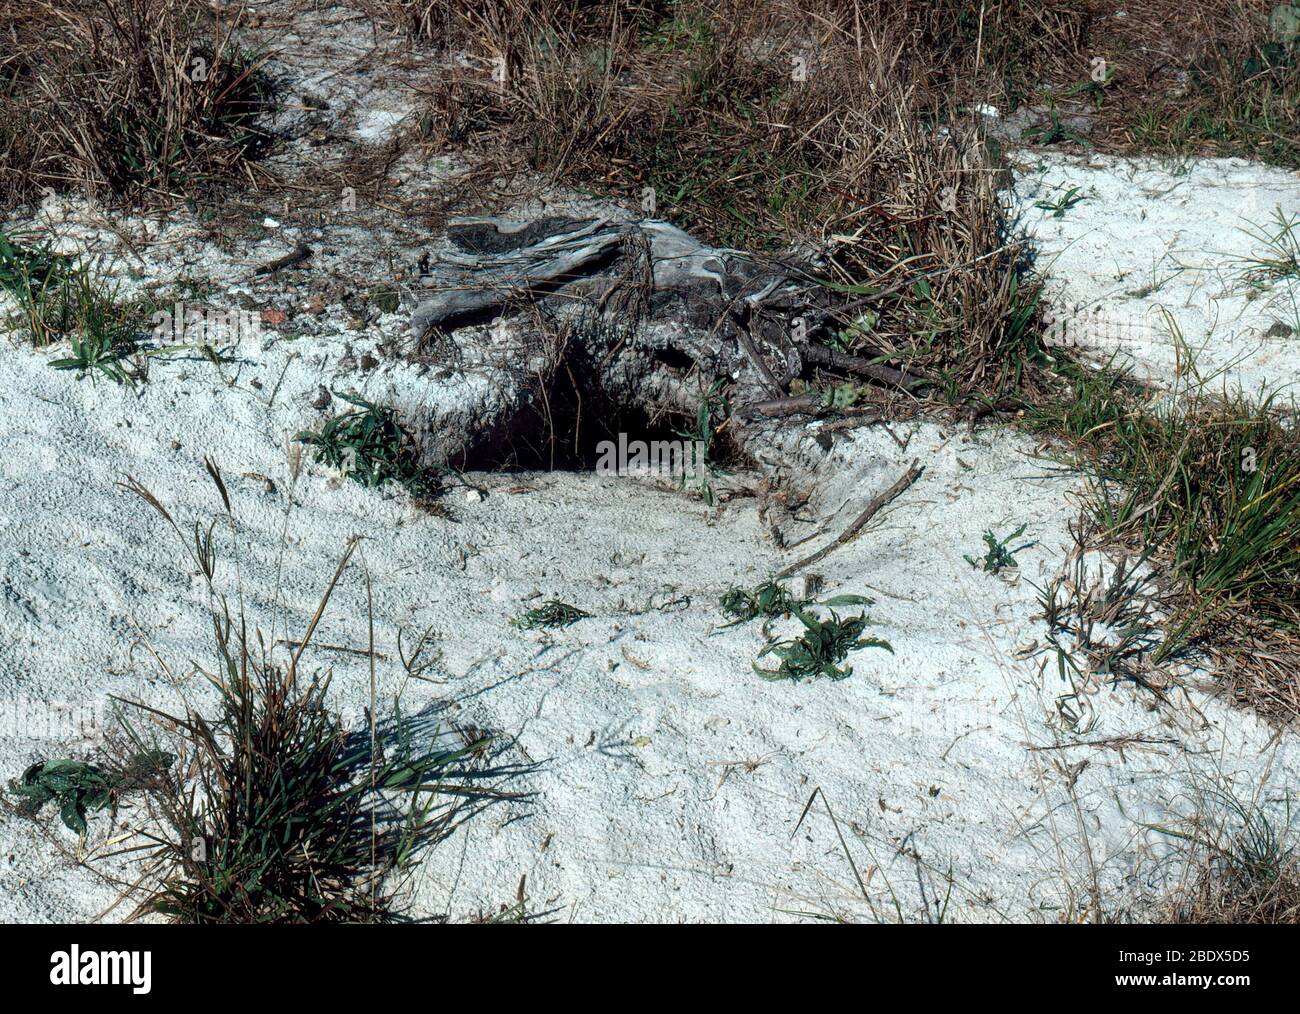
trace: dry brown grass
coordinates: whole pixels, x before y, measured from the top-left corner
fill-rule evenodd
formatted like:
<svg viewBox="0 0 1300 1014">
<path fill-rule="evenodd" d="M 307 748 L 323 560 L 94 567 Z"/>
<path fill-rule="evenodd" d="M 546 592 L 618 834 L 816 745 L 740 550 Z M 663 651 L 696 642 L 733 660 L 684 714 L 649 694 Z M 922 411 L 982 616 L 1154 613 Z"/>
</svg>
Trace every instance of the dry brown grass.
<svg viewBox="0 0 1300 1014">
<path fill-rule="evenodd" d="M 424 23 L 440 25 L 438 39 L 466 55 L 434 88 L 422 125 L 437 146 L 460 145 L 501 172 L 529 171 L 614 196 L 720 243 L 780 256 L 794 249 L 811 261 L 838 300 L 842 312 L 810 321 L 809 336 L 845 351 L 896 364 L 932 381 L 954 400 L 993 396 L 1024 383 L 1027 369 L 1039 356 L 1033 325 L 1036 289 L 1023 278 L 1021 251 L 1006 235 L 998 193 L 998 158 L 950 88 L 972 70 L 975 54 L 942 42 L 954 23 L 949 4 L 852 3 L 838 0 L 752 5 L 733 0 L 698 0 L 684 3 L 556 4 L 499 3 L 473 12 L 426 4 Z"/>
<path fill-rule="evenodd" d="M 1144 906 L 1144 921 L 1187 924 L 1300 924 L 1300 861 L 1295 852 L 1289 805 L 1282 813 L 1267 814 L 1259 799 L 1243 800 L 1228 788 L 1217 786 L 1201 790 L 1193 814 L 1160 829 L 1175 846 L 1172 855 L 1165 860 L 1164 868 L 1175 884 L 1151 906 Z"/>
<path fill-rule="evenodd" d="M 1007 237 L 999 200 L 1000 150 L 985 138 L 973 105 L 990 102 L 1005 113 L 1023 104 L 1089 116 L 1094 143 L 1103 148 L 1153 147 L 1166 153 L 1241 148 L 1285 161 L 1293 138 L 1279 137 L 1276 122 L 1294 67 L 1243 77 L 1238 72 L 1268 41 L 1267 5 L 1226 0 L 1185 8 L 1162 0 L 1138 0 L 1122 18 L 1103 0 L 814 0 L 552 3 L 506 0 L 471 8 L 432 0 L 373 0 L 389 20 L 458 55 L 433 88 L 421 126 L 432 143 L 470 150 L 493 178 L 529 172 L 622 199 L 721 243 L 777 255 L 794 248 L 814 257 L 825 280 L 839 291 L 841 312 L 819 320 L 810 338 L 931 380 L 952 401 L 976 400 L 1009 408 L 1008 393 L 1033 396 L 1044 359 L 1037 335 L 1036 286 L 1026 281 L 1020 248 Z M 1089 77 L 1099 57 L 1114 74 L 1103 89 Z M 1184 104 L 1185 121 L 1157 109 L 1166 100 Z"/>
<path fill-rule="evenodd" d="M 199 0 L 79 0 L 57 3 L 40 0 L 29 4 L 4 4 L 0 27 L 0 202 L 31 198 L 47 187 L 57 190 L 81 189 L 101 197 L 192 194 L 234 174 L 269 141 L 256 122 L 266 100 L 258 60 L 235 46 L 232 29 Z"/>
<path fill-rule="evenodd" d="M 1089 1 L 1090 29 L 1082 55 L 1086 56 L 1058 85 L 1088 80 L 1087 60 L 1100 56 L 1115 76 L 1102 95 L 1080 93 L 1088 106 L 1100 98 L 1092 139 L 1099 149 L 1169 155 L 1241 155 L 1292 167 L 1300 164 L 1300 52 L 1269 24 L 1269 14 L 1277 5 L 1275 0 L 1217 0 L 1188 4 L 1157 0 L 1138 0 L 1124 5 L 1125 18 L 1114 17 L 1115 5 Z"/>
</svg>

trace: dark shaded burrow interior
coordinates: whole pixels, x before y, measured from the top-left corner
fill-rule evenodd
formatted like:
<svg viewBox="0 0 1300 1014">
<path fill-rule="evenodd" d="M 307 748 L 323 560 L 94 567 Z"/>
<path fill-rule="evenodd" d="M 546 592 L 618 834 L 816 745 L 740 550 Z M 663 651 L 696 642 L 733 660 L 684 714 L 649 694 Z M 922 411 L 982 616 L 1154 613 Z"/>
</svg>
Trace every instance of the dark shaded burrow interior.
<svg viewBox="0 0 1300 1014">
<path fill-rule="evenodd" d="M 561 363 L 544 382 L 533 384 L 513 412 L 473 436 L 460 453 L 452 456 L 449 463 L 461 471 L 593 471 L 601 455 L 600 446 L 603 441 L 617 441 L 622 433 L 627 441 L 676 441 L 693 439 L 686 433 L 694 427 L 695 419 L 686 414 L 641 404 L 624 392 L 611 390 L 591 363 L 571 360 Z"/>
</svg>

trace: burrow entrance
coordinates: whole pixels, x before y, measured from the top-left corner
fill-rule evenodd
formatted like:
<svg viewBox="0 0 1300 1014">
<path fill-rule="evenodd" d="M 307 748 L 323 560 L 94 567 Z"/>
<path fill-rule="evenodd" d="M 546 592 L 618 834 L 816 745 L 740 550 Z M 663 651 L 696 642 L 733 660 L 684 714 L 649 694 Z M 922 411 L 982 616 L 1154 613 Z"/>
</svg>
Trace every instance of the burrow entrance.
<svg viewBox="0 0 1300 1014">
<path fill-rule="evenodd" d="M 450 457 L 451 464 L 464 472 L 591 471 L 601 459 L 605 442 L 652 445 L 667 441 L 684 442 L 700 440 L 705 423 L 698 412 L 647 402 L 624 384 L 612 381 L 591 357 L 572 348 L 544 380 L 534 381 L 513 412 L 473 436 L 461 452 Z M 720 399 L 714 394 L 708 417 L 710 465 L 723 466 L 739 464 L 743 456 L 727 432 L 716 432 L 724 420 Z M 683 362 L 656 361 L 651 367 L 681 373 L 692 363 L 686 356 Z"/>
</svg>

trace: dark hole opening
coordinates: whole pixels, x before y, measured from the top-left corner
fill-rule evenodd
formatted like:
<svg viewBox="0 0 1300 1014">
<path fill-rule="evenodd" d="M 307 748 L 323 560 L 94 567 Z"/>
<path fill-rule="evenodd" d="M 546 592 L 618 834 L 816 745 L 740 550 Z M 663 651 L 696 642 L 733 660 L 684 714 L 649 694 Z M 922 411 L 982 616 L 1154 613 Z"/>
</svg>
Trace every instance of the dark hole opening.
<svg viewBox="0 0 1300 1014">
<path fill-rule="evenodd" d="M 477 435 L 453 463 L 462 471 L 503 471 L 594 470 L 601 457 L 605 440 L 617 445 L 622 434 L 626 443 L 692 440 L 682 432 L 691 428 L 695 420 L 678 413 L 654 412 L 606 390 L 593 370 L 570 362 L 556 370 L 545 386 L 533 389 L 527 403 L 501 424 Z"/>
</svg>

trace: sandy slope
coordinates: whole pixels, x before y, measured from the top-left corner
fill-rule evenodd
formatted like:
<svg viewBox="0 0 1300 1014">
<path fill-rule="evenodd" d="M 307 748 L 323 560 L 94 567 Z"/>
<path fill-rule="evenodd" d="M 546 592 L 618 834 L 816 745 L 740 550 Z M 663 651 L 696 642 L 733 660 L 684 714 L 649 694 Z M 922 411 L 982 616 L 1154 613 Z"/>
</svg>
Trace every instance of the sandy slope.
<svg viewBox="0 0 1300 1014">
<path fill-rule="evenodd" d="M 201 282 L 213 306 L 281 309 L 292 319 L 239 341 L 221 371 L 199 357 L 158 360 L 138 389 L 57 372 L 15 336 L 0 361 L 0 772 L 14 776 L 33 760 L 89 747 L 75 736 L 113 693 L 168 709 L 209 699 L 193 664 L 210 662 L 205 594 L 180 544 L 151 509 L 116 484 L 131 474 L 153 491 L 185 528 L 221 509 L 202 460 L 218 464 L 231 490 L 236 526 L 222 549 L 222 586 L 243 591 L 250 617 L 273 639 L 301 633 L 350 535 L 359 534 L 373 587 L 381 695 L 397 694 L 430 738 L 467 725 L 494 733 L 499 785 L 526 797 L 485 807 L 427 857 L 408 902 L 411 915 L 463 917 L 513 901 L 524 877 L 529 910 L 577 920 L 775 920 L 809 915 L 932 918 L 951 889 L 947 919 L 1055 919 L 1091 876 L 1123 882 L 1160 841 L 1142 825 L 1192 811 L 1205 785 L 1224 781 L 1277 805 L 1300 765 L 1296 740 L 1191 688 L 1163 705 L 1132 687 L 1091 686 L 1085 726 L 1067 728 L 1056 705 L 1071 689 L 1039 653 L 1045 632 L 1035 589 L 1064 567 L 1081 482 L 1016 433 L 909 422 L 833 434 L 830 452 L 796 431 L 768 462 L 815 496 L 781 531 L 791 550 L 778 549 L 757 498 L 739 495 L 713 510 L 669 487 L 579 473 L 476 475 L 487 497 L 450 496 L 451 519 L 419 512 L 404 495 L 366 490 L 312 463 L 292 482 L 287 438 L 324 418 L 312 404 L 321 386 L 442 413 L 484 393 L 482 371 L 429 369 L 393 354 L 405 331 L 404 312 L 357 323 L 350 296 L 415 260 L 430 240 L 426 226 L 369 208 L 317 227 L 255 215 L 235 237 L 214 235 L 188 217 L 96 219 L 82 205 L 48 202 L 41 221 L 71 248 L 90 247 L 126 287 Z M 1295 176 L 1233 162 L 1207 162 L 1184 174 L 1107 159 L 1032 159 L 1016 183 L 1023 224 L 1039 241 L 1061 315 L 1077 319 L 1076 306 L 1124 318 L 1166 306 L 1210 370 L 1246 355 L 1236 374 L 1245 385 L 1296 379 L 1294 341 L 1260 337 L 1276 321 L 1293 321 L 1295 286 L 1246 293 L 1235 259 L 1252 248 L 1236 227 L 1300 205 Z M 768 683 L 751 669 L 764 641 L 756 625 L 724 628 L 716 597 L 731 584 L 751 585 L 837 533 L 915 457 L 926 472 L 865 534 L 818 565 L 827 594 L 864 593 L 894 652 L 860 651 L 843 682 Z M 85 853 L 53 817 L 37 825 L 0 813 L 0 918 L 92 919 L 116 894 L 92 869 L 127 871 L 103 855 L 139 814 L 97 815 Z M 341 42 L 339 32 L 304 30 L 284 64 L 305 67 L 302 88 L 329 85 L 336 128 L 378 143 L 410 106 L 410 78 L 383 72 L 385 54 Z M 309 663 L 334 670 L 333 697 L 350 720 L 360 723 L 369 694 L 365 647 L 365 584 L 353 566 L 331 602 Z M 1028 523 L 1018 580 L 1000 580 L 969 567 L 986 527 L 1003 534 Z M 538 596 L 558 596 L 595 614 L 561 633 L 519 632 L 507 622 Z M 432 627 L 443 653 L 433 683 L 404 681 L 395 641 Z M 317 248 L 310 268 L 256 281 L 250 271 L 303 239 Z M 1169 338 L 1144 330 L 1136 364 L 1166 379 L 1176 364 Z M 1032 204 L 1079 183 L 1088 198 L 1059 220 Z M 399 162 L 408 195 L 436 191 L 439 171 Z M 1105 326 L 1075 332 L 1104 351 L 1115 344 Z M 732 476 L 734 489 L 756 488 L 758 474 Z M 852 867 L 826 809 L 839 819 Z"/>
<path fill-rule="evenodd" d="M 1068 340 L 1091 350 L 1099 363 L 1112 359 L 1150 380 L 1167 383 L 1182 370 L 1190 382 L 1189 360 L 1213 390 L 1278 391 L 1289 401 L 1300 378 L 1300 278 L 1263 279 L 1250 258 L 1271 255 L 1265 238 L 1279 234 L 1278 218 L 1300 225 L 1300 179 L 1295 172 L 1254 165 L 1239 159 L 1216 159 L 1175 166 L 1096 155 L 1089 157 L 1023 155 L 1015 189 L 1022 229 L 1035 240 L 1041 268 L 1053 276 L 1052 299 Z M 1074 186 L 1080 201 L 1059 218 L 1036 204 L 1057 202 Z M 1292 252 L 1300 241 L 1299 231 L 1289 240 Z M 1185 341 L 1182 349 L 1173 336 L 1177 331 Z"/>
<path fill-rule="evenodd" d="M 1082 873 L 1077 821 L 1055 760 L 1088 763 L 1074 784 L 1095 855 L 1126 854 L 1140 821 L 1165 816 L 1197 768 L 1261 773 L 1268 731 L 1247 715 L 1199 700 L 1207 725 L 1182 705 L 1160 710 L 1131 690 L 1100 691 L 1090 740 L 1123 734 L 1180 741 L 1121 753 L 1082 747 L 1035 754 L 1025 746 L 1072 742 L 1056 721 L 1057 676 L 1015 653 L 1042 635 L 1034 588 L 1062 561 L 1076 484 L 1007 432 L 947 432 L 932 424 L 898 424 L 905 451 L 877 427 L 840 439 L 828 457 L 804 447 L 802 482 L 818 484 L 808 518 L 833 535 L 914 456 L 927 470 L 877 527 L 820 565 L 828 593 L 866 592 L 896 654 L 860 652 L 851 679 L 793 685 L 764 682 L 750 668 L 763 640 L 755 628 L 721 629 L 716 596 L 731 583 L 751 584 L 820 540 L 781 555 L 765 535 L 754 499 L 735 499 L 715 513 L 671 490 L 584 474 L 481 476 L 489 495 L 480 502 L 452 499 L 456 520 L 436 518 L 311 466 L 291 485 L 283 438 L 313 418 L 296 394 L 314 389 L 317 372 L 283 345 L 248 351 L 241 379 L 227 387 L 209 364 L 163 364 L 139 391 L 49 371 L 43 354 L 13 348 L 0 364 L 5 426 L 0 683 L 6 698 L 89 704 L 112 692 L 169 708 L 204 695 L 189 662 L 209 659 L 203 589 L 158 515 L 114 484 L 135 475 L 186 525 L 221 508 L 201 461 L 209 455 L 230 479 L 240 547 L 223 553 L 226 587 L 242 584 L 251 614 L 269 634 L 302 631 L 349 535 L 361 533 L 375 594 L 382 693 L 399 689 L 395 631 L 434 628 L 442 637 L 444 685 L 409 684 L 402 702 L 502 736 L 498 762 L 523 767 L 505 786 L 534 797 L 488 808 L 428 858 L 413 912 L 463 914 L 510 900 L 525 873 L 530 904 L 578 919 L 769 919 L 797 911 L 862 913 L 833 830 L 821 806 L 793 833 L 808 797 L 819 786 L 849 833 L 859 870 L 884 867 L 871 881 L 876 904 L 888 910 L 887 872 L 910 916 L 923 909 L 914 862 L 941 895 L 951 866 L 957 918 L 1020 918 L 1061 901 L 1061 878 Z M 112 893 L 83 871 L 68 871 L 25 821 L 4 817 L 6 918 L 88 918 Z M 1038 545 L 1022 554 L 1022 579 L 1012 585 L 965 564 L 988 525 L 1003 533 L 1024 520 Z M 324 645 L 364 647 L 364 588 L 355 569 L 336 595 L 317 639 Z M 507 622 L 535 594 L 562 596 L 597 615 L 559 634 L 518 633 Z M 319 650 L 312 663 L 333 668 L 339 707 L 358 720 L 368 694 L 365 663 L 346 652 Z M 0 763 L 8 773 L 66 746 L 26 726 L 5 728 Z M 113 832 L 101 816 L 91 839 L 101 845 Z M 340 351 L 338 335 L 312 340 L 319 350 Z M 159 673 L 146 644 L 170 665 L 173 680 Z M 272 379 L 284 372 L 280 396 L 268 406 Z M 1289 736 L 1280 751 L 1289 769 L 1295 757 Z"/>
</svg>

